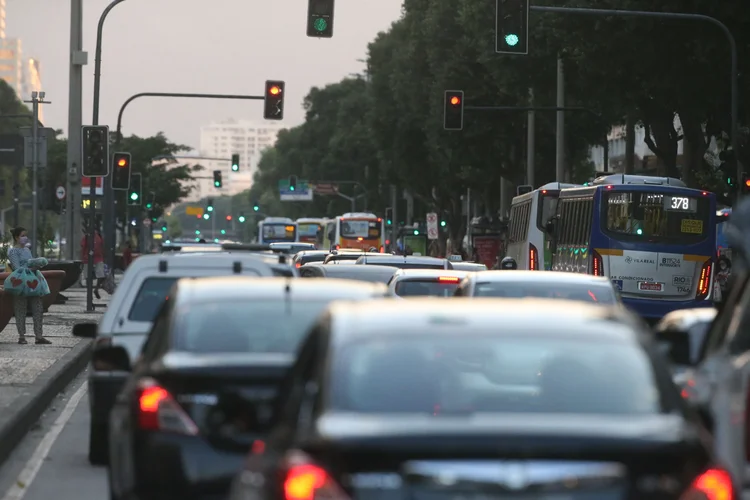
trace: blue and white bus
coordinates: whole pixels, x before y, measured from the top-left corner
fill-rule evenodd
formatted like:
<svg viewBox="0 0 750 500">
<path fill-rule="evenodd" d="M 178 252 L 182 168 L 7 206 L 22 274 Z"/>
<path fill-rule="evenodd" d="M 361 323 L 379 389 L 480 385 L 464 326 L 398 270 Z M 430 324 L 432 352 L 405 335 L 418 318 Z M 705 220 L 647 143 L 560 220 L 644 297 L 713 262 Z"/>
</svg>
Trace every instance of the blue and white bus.
<svg viewBox="0 0 750 500">
<path fill-rule="evenodd" d="M 687 308 L 712 306 L 713 267 L 716 253 L 716 199 L 713 193 L 687 188 L 683 182 L 674 178 L 625 175 L 611 175 L 598 178 L 588 187 L 565 189 L 560 193 L 556 218 L 549 229 L 555 236 L 552 270 L 575 272 L 609 277 L 619 290 L 625 304 L 648 320 L 657 320 L 670 311 Z"/>
<path fill-rule="evenodd" d="M 290 218 L 274 217 L 268 217 L 258 223 L 258 244 L 267 244 L 277 242 L 294 242 L 298 241 L 297 223 Z"/>
</svg>

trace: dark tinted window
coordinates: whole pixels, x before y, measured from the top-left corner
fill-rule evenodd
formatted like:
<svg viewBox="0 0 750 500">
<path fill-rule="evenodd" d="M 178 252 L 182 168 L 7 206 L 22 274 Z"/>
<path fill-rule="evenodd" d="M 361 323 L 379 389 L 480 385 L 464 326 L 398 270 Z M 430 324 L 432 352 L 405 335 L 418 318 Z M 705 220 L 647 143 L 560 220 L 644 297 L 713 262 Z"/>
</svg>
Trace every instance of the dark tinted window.
<svg viewBox="0 0 750 500">
<path fill-rule="evenodd" d="M 253 300 L 195 304 L 181 312 L 179 324 L 175 332 L 175 349 L 179 351 L 211 353 L 237 352 L 256 353 L 295 353 L 299 343 L 318 317 L 330 302 L 329 300 L 302 301 L 262 300 Z"/>
<path fill-rule="evenodd" d="M 402 297 L 417 297 L 421 296 L 440 297 L 450 297 L 454 295 L 455 291 L 459 284 L 459 280 L 457 279 L 454 281 L 443 282 L 435 280 L 402 280 L 396 283 L 395 294 Z"/>
<path fill-rule="evenodd" d="M 177 278 L 148 278 L 143 283 L 131 307 L 128 318 L 130 321 L 149 322 L 153 322 L 173 284 L 176 282 Z"/>
<path fill-rule="evenodd" d="M 503 337 L 474 336 L 465 331 L 453 338 L 383 336 L 341 346 L 332 366 L 331 404 L 334 410 L 369 413 L 425 413 L 434 415 L 467 414 L 478 412 L 550 413 L 641 415 L 674 410 L 662 408 L 662 397 L 650 359 L 638 344 L 604 338 L 592 339 L 571 339 L 560 335 Z"/>
<path fill-rule="evenodd" d="M 376 258 L 365 259 L 359 264 L 364 264 L 372 266 L 384 266 L 395 267 L 401 269 L 446 269 L 446 265 L 443 263 L 406 263 L 403 261 L 392 261 L 384 259 L 382 260 Z M 447 267 L 452 269 L 452 265 Z"/>
<path fill-rule="evenodd" d="M 595 286 L 563 284 L 548 282 L 531 283 L 522 281 L 512 282 L 503 281 L 503 282 L 481 282 L 476 284 L 474 295 L 478 297 L 532 298 L 547 298 L 569 300 L 592 303 L 598 303 L 606 305 L 611 305 L 618 302 L 614 289 L 601 286 Z"/>
</svg>

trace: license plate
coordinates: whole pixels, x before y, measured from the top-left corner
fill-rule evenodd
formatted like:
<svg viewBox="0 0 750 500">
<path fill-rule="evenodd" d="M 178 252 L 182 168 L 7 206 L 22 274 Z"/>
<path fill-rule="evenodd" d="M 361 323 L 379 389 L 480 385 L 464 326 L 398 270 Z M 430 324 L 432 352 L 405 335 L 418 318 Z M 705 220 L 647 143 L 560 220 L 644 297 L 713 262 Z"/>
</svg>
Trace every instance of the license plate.
<svg viewBox="0 0 750 500">
<path fill-rule="evenodd" d="M 640 291 L 650 291 L 661 292 L 663 289 L 663 283 L 647 282 L 639 282 L 638 287 Z"/>
</svg>

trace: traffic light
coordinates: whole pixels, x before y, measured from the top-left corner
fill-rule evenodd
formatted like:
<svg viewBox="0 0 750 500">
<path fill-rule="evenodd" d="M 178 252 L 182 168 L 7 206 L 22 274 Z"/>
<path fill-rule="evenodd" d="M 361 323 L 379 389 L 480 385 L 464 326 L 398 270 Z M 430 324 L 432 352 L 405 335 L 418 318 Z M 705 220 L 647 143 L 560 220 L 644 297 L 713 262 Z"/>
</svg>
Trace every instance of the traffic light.
<svg viewBox="0 0 750 500">
<path fill-rule="evenodd" d="M 163 222 L 162 223 L 162 232 L 167 232 L 168 228 L 168 225 L 166 221 L 165 221 Z"/>
<path fill-rule="evenodd" d="M 208 198 L 207 203 L 207 209 L 206 207 L 207 212 L 212 212 L 214 209 L 213 204 L 213 200 L 212 198 Z"/>
<path fill-rule="evenodd" d="M 496 53 L 524 55 L 528 54 L 528 30 L 529 8 L 529 0 L 496 0 Z"/>
<path fill-rule="evenodd" d="M 232 220 L 232 216 L 231 215 L 227 215 L 226 218 L 227 221 L 231 221 Z"/>
<path fill-rule="evenodd" d="M 113 190 L 122 190 L 126 191 L 130 188 L 131 165 L 131 154 L 123 152 L 115 152 L 113 155 L 113 164 L 112 187 Z"/>
<path fill-rule="evenodd" d="M 109 173 L 109 126 L 82 126 L 82 175 L 86 177 L 106 177 Z"/>
<path fill-rule="evenodd" d="M 444 104 L 444 130 L 463 130 L 464 95 L 464 91 L 445 91 Z"/>
<path fill-rule="evenodd" d="M 240 158 L 240 154 L 233 154 L 231 160 L 231 169 L 234 173 L 235 172 L 239 171 Z"/>
<path fill-rule="evenodd" d="M 392 217 L 393 211 L 392 207 L 386 207 L 385 212 L 385 219 L 387 227 L 392 225 Z"/>
<path fill-rule="evenodd" d="M 253 204 L 253 211 L 258 212 L 260 207 L 259 208 L 259 203 L 256 201 L 254 201 Z"/>
<path fill-rule="evenodd" d="M 289 190 L 293 192 L 294 191 L 296 190 L 297 184 L 297 176 L 293 175 L 292 174 L 289 178 Z"/>
<path fill-rule="evenodd" d="M 445 227 L 447 226 L 447 221 L 443 220 L 440 221 L 440 226 L 444 228 Z"/>
<path fill-rule="evenodd" d="M 746 194 L 750 193 L 750 174 L 746 173 L 742 174 L 741 188 L 743 193 Z"/>
<path fill-rule="evenodd" d="M 283 120 L 284 104 L 284 93 L 285 83 L 282 81 L 266 81 L 265 85 L 264 104 L 264 118 L 270 120 Z"/>
<path fill-rule="evenodd" d="M 244 223 L 246 219 L 244 213 L 241 212 L 238 218 L 238 220 L 240 223 Z"/>
<path fill-rule="evenodd" d="M 217 188 L 221 188 L 222 186 L 222 174 L 220 170 L 213 171 L 214 186 Z"/>
<path fill-rule="evenodd" d="M 154 193 L 150 193 L 148 198 L 146 202 L 146 209 L 148 210 L 152 210 L 154 206 L 155 202 L 155 195 Z"/>
<path fill-rule="evenodd" d="M 308 0 L 307 37 L 331 38 L 333 34 L 334 6 L 334 0 Z"/>
<path fill-rule="evenodd" d="M 140 206 L 142 203 L 142 175 L 138 173 L 134 173 L 131 177 L 130 187 L 128 191 L 128 196 L 127 201 L 128 205 L 135 206 Z"/>
</svg>

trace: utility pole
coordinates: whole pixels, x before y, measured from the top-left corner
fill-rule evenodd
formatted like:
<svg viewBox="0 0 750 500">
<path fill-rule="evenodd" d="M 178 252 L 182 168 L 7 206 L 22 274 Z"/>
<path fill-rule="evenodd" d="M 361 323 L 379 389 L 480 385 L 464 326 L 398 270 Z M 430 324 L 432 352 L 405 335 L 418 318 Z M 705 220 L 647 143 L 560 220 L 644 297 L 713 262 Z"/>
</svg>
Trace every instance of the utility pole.
<svg viewBox="0 0 750 500">
<path fill-rule="evenodd" d="M 564 111 L 558 111 L 556 119 L 556 182 L 565 182 L 565 128 Z M 557 108 L 565 108 L 564 66 L 562 58 L 558 56 L 557 63 Z"/>
<path fill-rule="evenodd" d="M 527 119 L 527 183 L 529 185 L 534 186 L 535 166 L 535 112 L 532 110 L 528 112 Z M 534 104 L 534 95 L 533 88 L 529 88 L 529 106 L 533 108 Z"/>
<path fill-rule="evenodd" d="M 80 164 L 82 164 L 81 151 L 82 111 L 82 67 L 87 64 L 87 53 L 83 51 L 82 19 L 83 15 L 82 0 L 71 0 L 70 52 L 68 125 L 66 205 L 65 209 L 67 217 L 66 246 L 66 257 L 71 260 L 76 260 L 79 246 L 74 243 L 78 238 L 81 226 L 81 215 L 82 205 Z"/>
<path fill-rule="evenodd" d="M 48 101 L 44 101 L 45 96 L 45 92 L 32 91 L 31 101 L 23 101 L 32 104 L 32 117 L 33 121 L 32 128 L 32 210 L 31 247 L 36 254 L 38 250 L 37 246 L 38 240 L 38 174 L 40 154 L 39 148 L 40 144 L 39 135 L 39 105 L 51 103 Z"/>
</svg>

